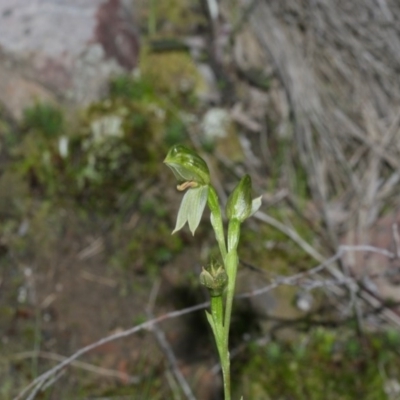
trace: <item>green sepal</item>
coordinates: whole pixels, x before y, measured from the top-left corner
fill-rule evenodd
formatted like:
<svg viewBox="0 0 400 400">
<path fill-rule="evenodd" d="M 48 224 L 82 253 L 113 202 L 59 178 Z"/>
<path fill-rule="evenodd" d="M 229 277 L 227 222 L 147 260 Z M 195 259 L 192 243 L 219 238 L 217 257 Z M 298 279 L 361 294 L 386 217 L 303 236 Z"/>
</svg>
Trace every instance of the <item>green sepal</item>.
<svg viewBox="0 0 400 400">
<path fill-rule="evenodd" d="M 190 188 L 185 194 L 183 198 L 179 209 L 175 228 L 172 233 L 179 231 L 184 226 L 186 222 L 188 222 L 190 231 L 194 234 L 200 222 L 205 206 L 207 202 L 208 192 L 208 186 L 202 186 L 194 188 Z"/>
<path fill-rule="evenodd" d="M 203 267 L 202 271 L 200 275 L 200 283 L 206 287 L 209 291 L 211 297 L 218 297 L 222 295 L 228 283 L 228 276 L 223 266 L 217 263 L 212 263 L 206 268 Z"/>
<path fill-rule="evenodd" d="M 177 179 L 181 183 L 191 181 L 201 185 L 208 185 L 210 182 L 210 175 L 208 167 L 206 163 L 197 153 L 190 149 L 178 144 L 171 147 L 164 161 L 164 162 L 172 171 Z"/>
<path fill-rule="evenodd" d="M 251 193 L 252 187 L 251 180 L 250 176 L 246 174 L 237 185 L 234 190 L 229 197 L 227 202 L 226 209 L 226 214 L 229 220 L 236 219 L 241 222 L 250 216 L 252 209 L 252 202 Z"/>
</svg>

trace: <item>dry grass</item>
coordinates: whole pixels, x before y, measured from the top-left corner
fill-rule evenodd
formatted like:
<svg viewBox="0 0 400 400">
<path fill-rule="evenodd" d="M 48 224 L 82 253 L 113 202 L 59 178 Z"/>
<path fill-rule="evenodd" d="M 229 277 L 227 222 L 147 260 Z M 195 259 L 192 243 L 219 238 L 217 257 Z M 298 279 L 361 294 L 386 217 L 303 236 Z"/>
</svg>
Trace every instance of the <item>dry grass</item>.
<svg viewBox="0 0 400 400">
<path fill-rule="evenodd" d="M 400 29 L 396 21 L 400 20 L 400 5 L 397 1 L 375 0 L 334 1 L 322 0 L 299 1 L 287 0 L 273 2 L 248 0 L 240 13 L 247 16 L 242 31 L 251 29 L 268 63 L 266 70 L 272 66 L 284 92 L 283 101 L 288 104 L 277 108 L 288 107 L 289 111 L 279 123 L 291 123 L 291 154 L 296 154 L 305 169 L 309 187 L 327 228 L 327 233 L 335 245 L 341 234 L 356 226 L 360 232 L 371 226 L 382 213 L 398 201 L 400 173 L 400 82 L 398 75 L 400 68 Z M 252 12 L 244 13 L 245 7 L 250 7 Z"/>
</svg>

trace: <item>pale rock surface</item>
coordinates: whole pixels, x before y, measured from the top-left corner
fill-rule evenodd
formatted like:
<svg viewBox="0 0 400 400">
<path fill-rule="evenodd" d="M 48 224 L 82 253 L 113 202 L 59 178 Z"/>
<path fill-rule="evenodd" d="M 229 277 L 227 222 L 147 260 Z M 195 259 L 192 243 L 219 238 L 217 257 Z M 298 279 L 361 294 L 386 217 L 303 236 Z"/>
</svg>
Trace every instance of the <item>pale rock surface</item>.
<svg viewBox="0 0 400 400">
<path fill-rule="evenodd" d="M 354 229 L 348 232 L 342 241 L 342 244 L 353 246 L 372 246 L 372 249 L 379 249 L 386 250 L 394 254 L 394 258 L 389 258 L 383 254 L 376 251 L 345 251 L 343 260 L 350 270 L 352 275 L 357 279 L 362 281 L 365 289 L 369 291 L 372 295 L 384 300 L 400 301 L 400 211 L 391 212 L 377 220 L 374 224 L 367 229 Z M 400 307 L 392 308 L 399 313 Z"/>
<path fill-rule="evenodd" d="M 111 76 L 134 68 L 137 62 L 139 47 L 138 37 L 133 20 L 132 9 L 124 0 L 0 0 L 0 102 L 13 118 L 19 118 L 24 108 L 39 100 L 50 102 L 61 102 L 73 105 L 85 105 L 102 95 Z"/>
</svg>

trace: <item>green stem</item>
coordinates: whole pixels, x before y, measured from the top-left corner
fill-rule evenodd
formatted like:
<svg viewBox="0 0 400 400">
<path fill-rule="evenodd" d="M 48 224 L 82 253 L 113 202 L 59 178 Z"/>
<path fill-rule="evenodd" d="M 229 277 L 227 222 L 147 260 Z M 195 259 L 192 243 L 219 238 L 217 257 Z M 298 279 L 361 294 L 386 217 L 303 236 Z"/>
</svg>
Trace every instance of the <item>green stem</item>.
<svg viewBox="0 0 400 400">
<path fill-rule="evenodd" d="M 223 307 L 223 299 L 222 295 L 217 297 L 211 297 L 211 312 L 214 326 L 213 331 L 219 355 L 222 369 L 224 386 L 225 400 L 230 400 L 231 398 L 230 391 L 231 393 L 230 384 L 230 359 L 226 341 L 225 339 L 223 323 L 224 322 Z"/>
<path fill-rule="evenodd" d="M 231 252 L 233 249 L 236 253 L 239 242 L 241 222 L 237 219 L 233 219 L 229 221 L 228 230 L 228 252 Z"/>
<path fill-rule="evenodd" d="M 224 337 L 227 348 L 229 345 L 229 334 L 231 318 L 232 311 L 233 301 L 235 290 L 235 281 L 237 272 L 238 258 L 236 252 L 237 251 L 233 251 L 228 253 L 227 258 L 227 262 L 226 266 L 228 275 L 228 283 L 227 290 L 225 307 L 224 330 Z"/>
<path fill-rule="evenodd" d="M 237 220 L 230 220 L 228 227 L 228 252 L 225 258 L 225 266 L 228 277 L 228 284 L 226 292 L 225 312 L 224 321 L 222 346 L 223 344 L 223 350 L 221 358 L 221 364 L 223 373 L 224 383 L 225 400 L 231 400 L 230 373 L 229 337 L 232 308 L 235 291 L 235 287 L 238 263 L 237 248 L 240 235 L 240 222 Z"/>
<path fill-rule="evenodd" d="M 239 241 L 240 233 L 240 222 L 236 220 L 230 220 L 228 228 L 228 247 L 229 251 L 227 255 L 226 260 L 225 266 L 228 277 L 228 282 L 225 308 L 225 312 L 224 329 L 225 337 L 227 348 L 229 344 L 229 333 L 232 310 L 233 300 L 235 292 L 235 288 L 237 271 L 238 264 L 237 247 Z"/>
<path fill-rule="evenodd" d="M 211 297 L 211 312 L 214 323 L 215 328 L 217 337 L 215 338 L 217 343 L 217 347 L 219 348 L 219 345 L 218 345 L 221 340 L 222 336 L 223 320 L 223 300 L 222 296 L 217 296 L 215 297 Z"/>
<path fill-rule="evenodd" d="M 208 203 L 211 213 L 211 221 L 219 247 L 221 255 L 224 261 L 225 267 L 228 277 L 228 283 L 226 292 L 225 311 L 223 308 L 222 297 L 211 298 L 211 309 L 214 326 L 213 330 L 220 359 L 223 376 L 224 388 L 224 400 L 231 400 L 230 358 L 229 349 L 229 335 L 231 318 L 238 263 L 237 248 L 239 242 L 240 232 L 240 222 L 236 219 L 230 220 L 228 227 L 228 253 L 227 251 L 221 212 L 217 195 L 214 188 L 210 184 L 208 195 Z"/>
<path fill-rule="evenodd" d="M 215 233 L 216 239 L 218 243 L 221 255 L 224 261 L 227 253 L 224 232 L 222 217 L 221 211 L 217 194 L 214 188 L 210 184 L 208 194 L 208 206 L 211 212 L 211 218 L 210 218 L 213 229 Z"/>
<path fill-rule="evenodd" d="M 224 400 L 231 400 L 231 389 L 230 382 L 231 384 L 230 373 L 230 360 L 229 351 L 225 351 L 227 352 L 221 358 L 221 366 L 223 375 L 224 391 Z"/>
</svg>

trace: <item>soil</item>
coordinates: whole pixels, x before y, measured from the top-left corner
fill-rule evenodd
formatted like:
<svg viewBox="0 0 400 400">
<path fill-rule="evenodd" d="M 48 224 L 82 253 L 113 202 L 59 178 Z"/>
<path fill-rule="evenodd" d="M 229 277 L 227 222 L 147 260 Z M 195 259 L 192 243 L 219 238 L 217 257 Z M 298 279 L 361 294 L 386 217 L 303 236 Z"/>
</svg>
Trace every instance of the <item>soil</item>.
<svg viewBox="0 0 400 400">
<path fill-rule="evenodd" d="M 104 229 L 104 221 L 100 224 L 78 216 L 76 212 L 57 207 L 43 218 L 41 227 L 25 221 L 28 226 L 23 238 L 25 250 L 19 254 L 5 245 L 2 257 L 1 296 L 8 314 L 0 318 L 4 354 L 10 357 L 10 367 L 19 369 L 28 381 L 37 374 L 50 368 L 54 363 L 49 357 L 58 355 L 69 356 L 80 348 L 118 331 L 129 328 L 147 319 L 152 289 L 158 288 L 151 313 L 156 316 L 205 301 L 207 295 L 198 288 L 196 273 L 199 268 L 199 252 L 196 246 L 188 247 L 184 252 L 167 263 L 158 266 L 158 271 L 143 271 L 132 258 L 130 265 L 122 269 L 113 264 L 113 256 L 118 253 L 118 243 L 113 244 L 113 229 Z M 164 387 L 163 392 L 170 390 L 166 373 L 168 362 L 154 335 L 148 330 L 125 339 L 112 342 L 97 348 L 79 360 L 98 367 L 119 372 L 120 377 L 110 377 L 83 372 L 80 368 L 71 367 L 50 391 L 49 399 L 73 398 L 75 392 L 97 395 L 125 392 L 128 388 L 140 398 L 155 398 L 147 394 L 149 381 L 154 388 L 154 397 L 157 388 Z M 158 327 L 164 332 L 176 358 L 180 369 L 190 383 L 197 398 L 214 399 L 219 389 L 218 378 L 212 375 L 205 366 L 217 363 L 211 345 L 212 339 L 201 312 L 165 322 Z M 4 380 L 13 380 L 13 396 L 22 389 L 8 373 L 0 370 Z M 123 225 L 127 237 L 135 231 L 129 227 L 130 216 Z M 32 360 L 37 360 L 35 371 L 31 370 Z M 133 385 L 124 374 L 135 377 Z"/>
</svg>

